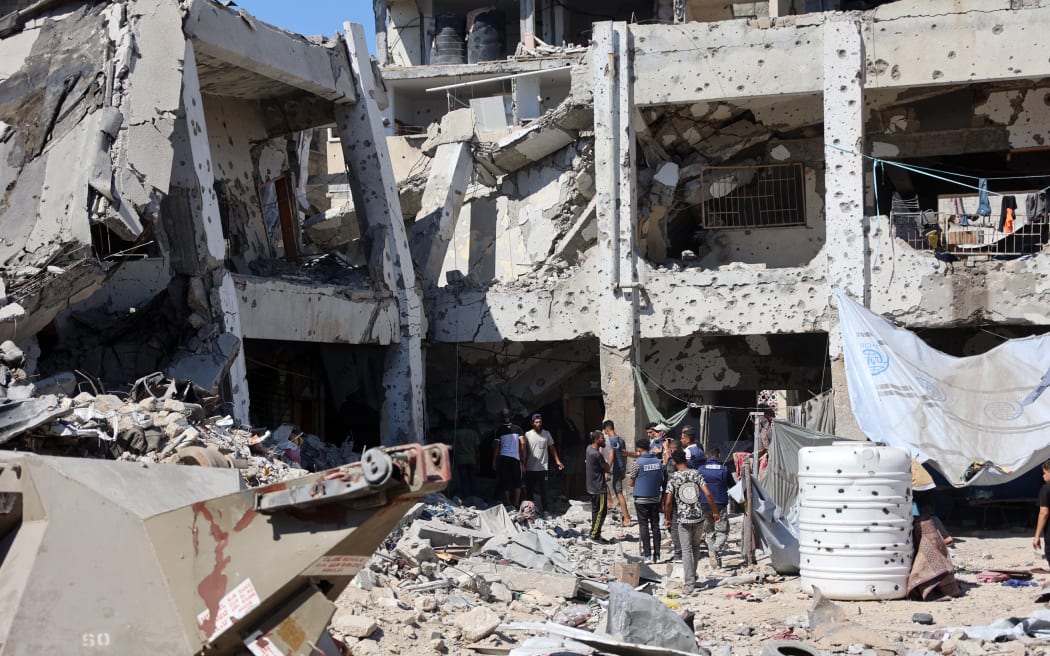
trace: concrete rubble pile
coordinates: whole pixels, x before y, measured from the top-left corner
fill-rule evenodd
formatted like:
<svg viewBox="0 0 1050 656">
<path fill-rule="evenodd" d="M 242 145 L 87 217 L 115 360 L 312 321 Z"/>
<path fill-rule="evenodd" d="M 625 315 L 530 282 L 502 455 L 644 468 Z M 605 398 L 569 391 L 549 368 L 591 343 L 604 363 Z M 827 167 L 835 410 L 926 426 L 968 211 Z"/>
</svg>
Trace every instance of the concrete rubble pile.
<svg viewBox="0 0 1050 656">
<path fill-rule="evenodd" d="M 26 355 L 11 341 L 0 343 L 0 443 L 6 449 L 25 450 L 43 454 L 182 464 L 239 469 L 249 485 L 260 485 L 289 479 L 359 460 L 349 441 L 340 446 L 326 443 L 316 436 L 298 432 L 288 423 L 269 432 L 236 425 L 231 417 L 218 414 L 219 400 L 190 382 L 169 379 L 158 373 L 139 379 L 127 394 L 79 391 L 81 379 L 70 371 L 32 382 L 23 367 Z"/>
<path fill-rule="evenodd" d="M 974 593 L 938 606 L 936 623 L 928 613 L 913 613 L 915 608 L 934 609 L 920 601 L 872 602 L 836 602 L 803 590 L 799 578 L 779 576 L 766 561 L 746 567 L 739 559 L 741 516 L 733 516 L 725 569 L 712 570 L 702 561 L 698 574 L 701 592 L 683 594 L 681 564 L 672 562 L 646 564 L 638 556 L 634 526 L 618 536 L 616 544 L 598 544 L 587 539 L 591 512 L 586 502 L 572 501 L 555 513 L 534 518 L 498 505 L 489 509 L 478 499 L 459 500 L 432 493 L 413 507 L 339 598 L 330 629 L 355 654 L 506 654 L 517 656 L 568 654 L 676 655 L 681 654 L 831 656 L 945 655 L 1047 654 L 1040 641 L 1045 611 L 1036 611 L 1027 619 L 1003 620 L 988 627 L 949 628 L 953 616 L 993 617 L 987 613 L 1009 614 L 1012 607 Z M 960 568 L 977 571 L 992 554 L 976 555 L 962 554 Z"/>
<path fill-rule="evenodd" d="M 332 622 L 333 632 L 347 642 L 353 654 L 397 653 L 405 649 L 452 653 L 566 654 L 635 653 L 643 646 L 653 654 L 709 653 L 718 643 L 744 641 L 753 634 L 715 635 L 707 627 L 708 616 L 718 610 L 681 594 L 681 565 L 670 563 L 646 564 L 630 553 L 633 534 L 618 544 L 597 544 L 585 538 L 591 519 L 588 503 L 572 501 L 562 514 L 532 518 L 499 505 L 480 510 L 436 493 L 414 507 L 361 571 L 337 603 L 339 608 Z M 726 571 L 708 581 L 712 590 L 721 585 L 753 588 L 784 580 L 765 567 L 730 577 Z M 770 627 L 770 633 L 783 632 L 785 627 Z M 794 638 L 807 637 L 801 628 Z"/>
</svg>

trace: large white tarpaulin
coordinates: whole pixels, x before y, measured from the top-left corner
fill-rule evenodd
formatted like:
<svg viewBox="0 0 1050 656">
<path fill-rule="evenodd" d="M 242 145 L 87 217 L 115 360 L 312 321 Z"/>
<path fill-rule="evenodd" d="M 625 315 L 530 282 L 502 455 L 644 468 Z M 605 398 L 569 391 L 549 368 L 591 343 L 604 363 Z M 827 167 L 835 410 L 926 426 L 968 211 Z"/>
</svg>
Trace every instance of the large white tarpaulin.
<svg viewBox="0 0 1050 656">
<path fill-rule="evenodd" d="M 954 485 L 994 485 L 1014 479 L 1050 457 L 1050 363 L 1050 335 L 1008 340 L 982 355 L 955 358 L 926 345 L 917 335 L 875 315 L 836 289 L 849 396 L 859 426 L 871 440 L 908 449 L 916 460 L 935 466 Z"/>
</svg>

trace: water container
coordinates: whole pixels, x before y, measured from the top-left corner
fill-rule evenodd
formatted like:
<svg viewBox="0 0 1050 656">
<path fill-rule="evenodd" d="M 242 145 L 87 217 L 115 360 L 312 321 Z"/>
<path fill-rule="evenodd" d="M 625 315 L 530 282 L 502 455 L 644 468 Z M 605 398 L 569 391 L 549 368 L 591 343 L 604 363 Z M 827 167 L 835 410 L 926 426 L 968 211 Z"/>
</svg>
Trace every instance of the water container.
<svg viewBox="0 0 1050 656">
<path fill-rule="evenodd" d="M 801 585 L 809 593 L 815 585 L 827 598 L 843 600 L 895 599 L 904 597 L 912 559 L 911 458 L 906 450 L 864 442 L 842 442 L 827 446 L 803 448 L 799 452 L 799 525 Z"/>
<path fill-rule="evenodd" d="M 431 64 L 437 65 L 444 64 L 466 64 L 465 20 L 463 15 L 453 14 L 442 14 L 435 17 L 435 38 L 431 58 Z"/>
<path fill-rule="evenodd" d="M 505 59 L 506 23 L 505 13 L 499 10 L 491 9 L 477 13 L 471 30 L 467 40 L 467 49 L 468 63 L 475 63 Z"/>
</svg>

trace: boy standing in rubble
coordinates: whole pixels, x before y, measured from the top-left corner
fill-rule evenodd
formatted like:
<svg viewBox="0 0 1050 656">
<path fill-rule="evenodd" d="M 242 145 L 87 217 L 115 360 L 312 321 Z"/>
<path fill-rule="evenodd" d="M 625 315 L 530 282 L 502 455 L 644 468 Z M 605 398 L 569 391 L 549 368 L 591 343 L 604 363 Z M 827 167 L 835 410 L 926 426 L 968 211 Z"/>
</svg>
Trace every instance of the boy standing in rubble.
<svg viewBox="0 0 1050 656">
<path fill-rule="evenodd" d="M 1038 495 L 1039 511 L 1035 536 L 1033 540 L 1033 547 L 1037 550 L 1043 549 L 1044 557 L 1050 565 L 1050 540 L 1047 535 L 1047 531 L 1050 526 L 1050 491 L 1050 459 L 1042 464 L 1042 477 L 1044 484 L 1041 488 Z"/>
<path fill-rule="evenodd" d="M 686 453 L 678 448 L 672 453 L 670 458 L 676 470 L 669 480 L 663 502 L 667 528 L 671 528 L 671 512 L 673 508 L 677 515 L 679 540 L 682 551 L 685 593 L 688 594 L 696 590 L 696 571 L 702 542 L 704 538 L 703 530 L 705 514 L 703 506 L 705 498 L 714 521 L 718 522 L 721 516 L 701 473 L 688 467 Z"/>
<path fill-rule="evenodd" d="M 626 499 L 623 490 L 623 486 L 626 475 L 626 462 L 627 456 L 625 440 L 616 434 L 615 426 L 612 420 L 607 419 L 603 422 L 602 429 L 605 436 L 609 473 L 608 490 L 610 507 L 618 504 L 621 511 L 621 523 L 623 528 L 630 528 L 631 520 Z"/>
</svg>

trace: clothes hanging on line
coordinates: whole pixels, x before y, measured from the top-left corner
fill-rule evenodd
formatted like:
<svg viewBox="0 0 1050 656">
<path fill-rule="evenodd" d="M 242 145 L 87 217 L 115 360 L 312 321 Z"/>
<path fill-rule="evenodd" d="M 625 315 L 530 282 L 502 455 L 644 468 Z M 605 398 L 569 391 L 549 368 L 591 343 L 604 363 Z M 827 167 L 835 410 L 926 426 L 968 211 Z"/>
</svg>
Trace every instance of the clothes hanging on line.
<svg viewBox="0 0 1050 656">
<path fill-rule="evenodd" d="M 1013 230 L 1014 219 L 1017 207 L 1016 197 L 1012 195 L 1002 196 L 1001 207 L 1001 213 L 1000 222 L 998 227 L 999 231 L 1012 234 Z"/>
<path fill-rule="evenodd" d="M 991 216 L 991 207 L 989 202 L 988 189 L 988 181 L 984 178 L 980 178 L 978 184 L 978 191 L 979 193 L 977 215 L 986 217 Z"/>
</svg>

